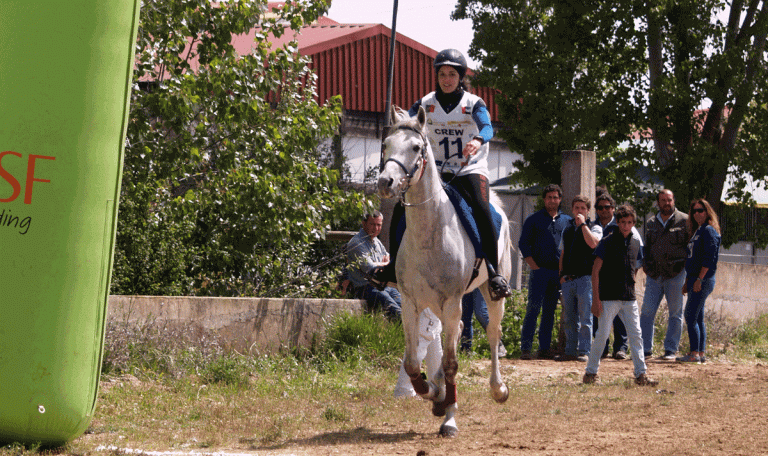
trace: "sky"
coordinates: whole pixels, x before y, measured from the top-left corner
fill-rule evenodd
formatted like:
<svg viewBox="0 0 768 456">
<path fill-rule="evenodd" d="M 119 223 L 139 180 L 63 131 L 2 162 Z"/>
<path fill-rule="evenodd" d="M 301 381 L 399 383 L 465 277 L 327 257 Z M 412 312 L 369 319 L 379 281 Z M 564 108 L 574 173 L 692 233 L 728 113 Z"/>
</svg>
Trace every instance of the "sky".
<svg viewBox="0 0 768 456">
<path fill-rule="evenodd" d="M 411 0 L 409 1 L 398 1 L 398 10 L 396 26 L 396 31 L 437 51 L 449 48 L 459 49 L 467 58 L 470 68 L 476 68 L 480 65 L 468 56 L 468 51 L 473 35 L 472 20 L 452 21 L 450 17 L 455 8 L 455 2 L 448 0 Z M 394 0 L 332 0 L 327 17 L 341 23 L 370 23 L 383 24 L 392 29 Z"/>
</svg>

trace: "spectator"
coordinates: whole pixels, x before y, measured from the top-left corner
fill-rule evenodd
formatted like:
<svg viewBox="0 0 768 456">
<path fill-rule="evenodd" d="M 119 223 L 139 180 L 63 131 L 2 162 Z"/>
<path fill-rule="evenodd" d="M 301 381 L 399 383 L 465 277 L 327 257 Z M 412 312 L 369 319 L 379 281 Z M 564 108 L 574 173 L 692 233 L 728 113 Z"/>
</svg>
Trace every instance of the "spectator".
<svg viewBox="0 0 768 456">
<path fill-rule="evenodd" d="M 609 229 L 595 250 L 595 257 L 592 275 L 593 296 L 592 311 L 595 316 L 602 317 L 606 321 L 612 321 L 617 314 L 623 321 L 627 329 L 633 357 L 635 384 L 654 386 L 659 383 L 647 377 L 639 319 L 639 315 L 635 292 L 635 278 L 643 253 L 639 238 L 631 231 L 637 218 L 634 209 L 628 205 L 623 205 L 616 210 L 617 226 Z M 599 329 L 591 349 L 583 380 L 585 384 L 595 383 L 604 346 L 610 331 L 610 325 L 603 325 Z"/>
<path fill-rule="evenodd" d="M 665 189 L 657 194 L 658 214 L 647 221 L 645 239 L 643 269 L 647 277 L 643 304 L 640 317 L 645 357 L 651 357 L 653 350 L 655 317 L 662 298 L 665 296 L 669 312 L 667 330 L 664 342 L 664 352 L 661 359 L 674 361 L 678 348 L 682 329 L 683 307 L 683 298 L 680 291 L 685 281 L 686 274 L 684 269 L 688 238 L 686 224 L 689 216 L 675 208 L 674 193 Z"/>
<path fill-rule="evenodd" d="M 591 275 L 594 256 L 594 249 L 598 244 L 602 236 L 602 228 L 599 223 L 592 223 L 587 216 L 591 206 L 589 198 L 579 195 L 572 200 L 572 219 L 564 231 L 559 245 L 560 255 L 559 272 L 563 306 L 562 312 L 565 330 L 566 341 L 564 354 L 555 358 L 559 361 L 587 361 L 587 355 L 590 351 L 592 340 L 592 315 L 591 311 L 592 297 Z"/>
<path fill-rule="evenodd" d="M 608 226 L 616 226 L 614 214 L 616 205 L 614 199 L 605 191 L 598 193 L 595 205 L 598 222 L 605 233 L 607 230 Z M 614 359 L 621 360 L 627 359 L 628 348 L 626 328 L 618 316 L 613 319 L 613 350 L 612 355 Z M 610 341 L 607 339 L 605 348 L 602 355 L 603 358 L 607 357 L 610 352 Z M 640 240 L 642 247 L 644 241 L 634 225 L 632 228 L 633 235 Z M 595 318 L 593 324 L 593 335 L 595 335 L 599 327 L 600 318 Z"/>
<path fill-rule="evenodd" d="M 714 289 L 719 250 L 721 239 L 718 219 L 716 214 L 709 203 L 703 199 L 696 199 L 691 203 L 688 221 L 688 230 L 690 237 L 688 245 L 688 256 L 685 263 L 687 279 L 682 289 L 682 294 L 689 293 L 684 313 L 690 342 L 690 352 L 686 355 L 675 359 L 679 362 L 696 363 L 706 362 L 705 352 L 706 346 L 706 332 L 703 318 L 705 301 Z"/>
<path fill-rule="evenodd" d="M 541 312 L 541 320 L 539 328 L 539 347 L 538 358 L 549 359 L 554 357 L 551 347 L 551 340 L 554 323 L 554 316 L 559 296 L 559 266 L 560 252 L 558 248 L 563 232 L 571 217 L 562 213 L 559 208 L 562 197 L 562 189 L 557 184 L 550 184 L 543 190 L 544 208 L 528 217 L 524 222 L 520 239 L 518 245 L 522 256 L 530 268 L 528 291 L 528 301 L 521 333 L 521 359 L 533 359 L 532 346 L 538 317 Z"/>
<path fill-rule="evenodd" d="M 378 237 L 382 229 L 383 217 L 379 211 L 375 211 L 364 216 L 362 229 L 346 244 L 346 251 L 348 263 L 348 277 L 353 288 L 353 294 L 356 298 L 365 300 L 372 309 L 381 308 L 390 319 L 400 319 L 401 313 L 401 296 L 397 289 L 389 286 L 379 289 L 371 285 L 368 280 L 376 270 L 385 266 L 389 263 L 389 255 Z"/>
</svg>

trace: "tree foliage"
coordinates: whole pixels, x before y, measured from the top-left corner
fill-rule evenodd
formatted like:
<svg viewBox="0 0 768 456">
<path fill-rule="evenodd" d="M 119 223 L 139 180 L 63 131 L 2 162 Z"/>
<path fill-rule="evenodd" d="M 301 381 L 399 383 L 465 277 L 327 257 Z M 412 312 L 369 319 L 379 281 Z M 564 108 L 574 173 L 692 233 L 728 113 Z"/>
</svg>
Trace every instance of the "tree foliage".
<svg viewBox="0 0 768 456">
<path fill-rule="evenodd" d="M 299 54 L 295 41 L 274 50 L 269 38 L 293 33 L 322 14 L 327 7 L 324 2 L 290 1 L 272 17 L 265 19 L 266 0 L 232 0 L 215 5 L 208 0 L 145 0 L 142 6 L 124 167 L 112 293 L 126 294 L 252 295 L 265 293 L 288 281 L 298 286 L 309 284 L 312 278 L 299 279 L 309 271 L 303 263 L 312 245 L 331 227 L 365 211 L 363 196 L 343 193 L 337 186 L 338 172 L 320 166 L 319 142 L 336 134 L 342 108 L 338 97 L 319 105 L 315 100 L 315 77 Z M 232 44 L 234 37 L 257 29 L 251 53 L 239 56 Z"/>
<path fill-rule="evenodd" d="M 747 177 L 765 185 L 768 168 L 765 152 L 768 139 L 768 90 L 765 43 L 768 26 L 768 5 L 763 1 L 683 0 L 629 0 L 617 3 L 600 0 L 459 0 L 453 18 L 473 20 L 475 33 L 469 54 L 483 63 L 474 83 L 500 90 L 502 120 L 509 127 L 500 135 L 525 158 L 518 166 L 520 177 L 527 183 L 559 182 L 561 150 L 584 148 L 598 151 L 598 162 L 609 160 L 602 179 L 617 181 L 637 174 L 640 166 L 651 168 L 647 180 L 659 179 L 664 186 L 674 191 L 681 206 L 694 197 L 703 197 L 718 204 L 727 178 L 733 179 L 731 197 L 748 205 L 752 196 L 744 187 Z"/>
</svg>

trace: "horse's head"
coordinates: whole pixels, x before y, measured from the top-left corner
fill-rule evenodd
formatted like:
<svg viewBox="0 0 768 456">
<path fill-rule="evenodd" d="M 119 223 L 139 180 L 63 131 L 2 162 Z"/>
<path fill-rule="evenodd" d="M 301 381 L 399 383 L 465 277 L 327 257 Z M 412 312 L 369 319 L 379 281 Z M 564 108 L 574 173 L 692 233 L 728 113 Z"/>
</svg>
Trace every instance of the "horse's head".
<svg viewBox="0 0 768 456">
<path fill-rule="evenodd" d="M 426 113 L 421 106 L 416 118 L 410 118 L 407 112 L 396 106 L 392 106 L 391 113 L 394 124 L 390 127 L 390 131 L 383 143 L 383 151 L 378 188 L 380 196 L 384 198 L 390 198 L 401 195 L 412 185 L 420 179 L 427 164 L 427 150 L 429 146 L 425 131 Z"/>
</svg>

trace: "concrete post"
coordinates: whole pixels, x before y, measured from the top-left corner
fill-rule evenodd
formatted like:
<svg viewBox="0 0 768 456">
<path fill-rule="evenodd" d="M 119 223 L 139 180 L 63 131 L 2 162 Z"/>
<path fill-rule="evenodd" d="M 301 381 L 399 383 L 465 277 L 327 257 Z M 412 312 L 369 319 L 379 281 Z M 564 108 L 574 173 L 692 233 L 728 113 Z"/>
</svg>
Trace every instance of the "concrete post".
<svg viewBox="0 0 768 456">
<path fill-rule="evenodd" d="M 575 150 L 563 151 L 561 174 L 563 192 L 563 196 L 561 204 L 561 210 L 566 214 L 571 215 L 571 204 L 574 197 L 580 195 L 588 197 L 592 203 L 589 214 L 590 220 L 595 220 L 595 212 L 594 207 L 596 180 L 596 155 L 595 151 Z M 558 326 L 558 344 L 561 348 L 565 348 L 565 337 L 562 318 Z"/>
<path fill-rule="evenodd" d="M 578 195 L 582 195 L 588 197 L 593 204 L 588 217 L 595 221 L 594 201 L 595 199 L 596 175 L 596 155 L 595 151 L 575 150 L 563 151 L 561 174 L 563 193 L 561 208 L 563 212 L 569 215 L 571 214 L 571 203 L 573 198 Z"/>
</svg>

